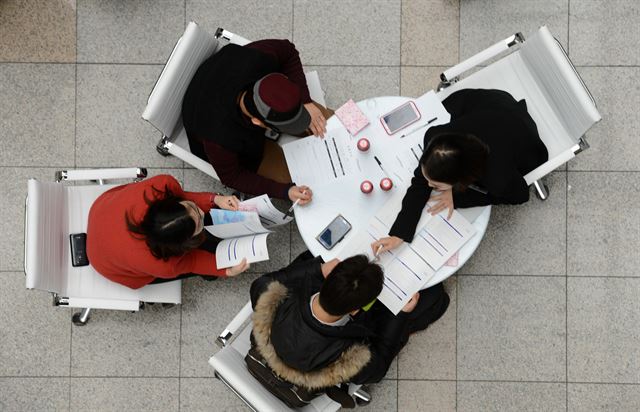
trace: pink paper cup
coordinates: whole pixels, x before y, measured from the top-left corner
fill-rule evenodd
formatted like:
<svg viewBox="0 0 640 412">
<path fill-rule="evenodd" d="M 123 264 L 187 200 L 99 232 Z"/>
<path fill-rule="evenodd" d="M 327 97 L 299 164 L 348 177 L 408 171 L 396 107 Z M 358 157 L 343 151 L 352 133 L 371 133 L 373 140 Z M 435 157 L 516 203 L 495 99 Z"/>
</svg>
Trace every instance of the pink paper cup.
<svg viewBox="0 0 640 412">
<path fill-rule="evenodd" d="M 380 188 L 384 191 L 388 191 L 392 189 L 393 185 L 393 183 L 391 179 L 387 178 L 383 178 L 380 182 Z"/>
<path fill-rule="evenodd" d="M 361 152 L 366 152 L 368 151 L 370 147 L 370 143 L 368 139 L 366 138 L 362 138 L 358 140 L 357 145 L 358 150 L 363 151 Z"/>
<path fill-rule="evenodd" d="M 362 182 L 360 186 L 360 189 L 364 194 L 368 194 L 372 192 L 374 187 L 372 183 L 370 181 L 366 180 Z"/>
</svg>

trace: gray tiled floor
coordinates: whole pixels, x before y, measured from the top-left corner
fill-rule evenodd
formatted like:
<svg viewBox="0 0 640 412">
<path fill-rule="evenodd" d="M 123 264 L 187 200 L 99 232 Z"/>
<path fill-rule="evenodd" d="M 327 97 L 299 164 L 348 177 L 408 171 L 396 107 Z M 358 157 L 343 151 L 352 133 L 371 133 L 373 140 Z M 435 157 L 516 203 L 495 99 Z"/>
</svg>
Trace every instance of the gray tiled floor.
<svg viewBox="0 0 640 412">
<path fill-rule="evenodd" d="M 26 1 L 0 0 L 0 207 L 2 211 L 0 252 L 0 410 L 161 411 L 247 410 L 242 403 L 213 376 L 206 359 L 216 351 L 215 336 L 247 300 L 249 283 L 263 271 L 285 264 L 305 249 L 294 223 L 271 236 L 271 263 L 254 265 L 248 275 L 222 281 L 187 280 L 183 286 L 183 305 L 166 310 L 156 305 L 136 314 L 96 311 L 88 327 L 72 327 L 70 310 L 51 308 L 48 294 L 25 290 L 22 270 L 24 201 L 28 177 L 51 181 L 55 170 L 75 167 L 148 166 L 151 175 L 170 172 L 190 190 L 222 191 L 226 189 L 174 158 L 163 158 L 154 151 L 159 133 L 140 118 L 149 92 L 185 23 L 194 19 L 210 32 L 221 26 L 252 39 L 272 37 L 293 39 L 307 68 L 319 71 L 329 106 L 336 108 L 347 99 L 400 94 L 414 97 L 436 86 L 441 70 L 518 30 L 526 35 L 545 23 L 565 46 L 596 100 L 604 119 L 587 134 L 592 147 L 548 178 L 552 197 L 544 203 L 535 198 L 521 207 L 495 207 L 485 239 L 459 275 L 445 282 L 453 303 L 441 321 L 413 336 L 382 382 L 371 387 L 371 411 L 481 411 L 640 411 L 640 257 L 640 224 L 637 205 L 640 200 L 639 83 L 640 2 L 633 0 L 330 0 L 241 0 L 233 1 L 173 0 L 132 2 L 85 0 Z"/>
</svg>

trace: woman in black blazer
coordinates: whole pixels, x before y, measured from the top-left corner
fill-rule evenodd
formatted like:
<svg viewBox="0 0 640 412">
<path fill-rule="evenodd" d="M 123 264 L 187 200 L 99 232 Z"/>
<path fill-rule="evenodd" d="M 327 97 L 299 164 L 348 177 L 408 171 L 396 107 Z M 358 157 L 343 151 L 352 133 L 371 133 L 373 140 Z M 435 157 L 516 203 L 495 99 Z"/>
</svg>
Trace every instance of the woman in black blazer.
<svg viewBox="0 0 640 412">
<path fill-rule="evenodd" d="M 410 242 L 413 238 L 421 213 L 429 199 L 436 202 L 428 211 L 433 215 L 449 208 L 449 218 L 454 209 L 493 204 L 521 204 L 529 200 L 529 190 L 523 176 L 548 160 L 548 151 L 538 135 L 536 124 L 529 115 L 524 100 L 517 101 L 508 93 L 500 90 L 466 89 L 454 93 L 444 100 L 443 104 L 451 115 L 451 123 L 430 128 L 425 134 L 424 143 L 425 149 L 403 201 L 401 209 L 387 237 L 379 240 L 372 245 L 375 252 L 381 246 L 383 251 L 395 248 L 404 241 Z M 437 190 L 440 194 L 432 194 L 432 190 Z"/>
</svg>

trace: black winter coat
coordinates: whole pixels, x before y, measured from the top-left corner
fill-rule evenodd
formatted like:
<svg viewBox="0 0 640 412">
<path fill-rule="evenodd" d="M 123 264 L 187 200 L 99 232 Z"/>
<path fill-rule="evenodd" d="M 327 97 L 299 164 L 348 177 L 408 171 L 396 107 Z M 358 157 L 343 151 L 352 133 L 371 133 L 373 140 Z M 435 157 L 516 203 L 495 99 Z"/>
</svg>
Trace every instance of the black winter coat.
<svg viewBox="0 0 640 412">
<path fill-rule="evenodd" d="M 270 334 L 265 340 L 269 340 L 279 360 L 287 366 L 303 373 L 321 370 L 338 362 L 346 362 L 348 367 L 355 371 L 351 376 L 343 376 L 342 380 L 360 384 L 378 382 L 384 377 L 392 361 L 406 341 L 408 325 L 408 315 L 403 312 L 394 317 L 379 301 L 367 312 L 360 311 L 350 322 L 343 326 L 330 326 L 322 324 L 314 318 L 310 308 L 310 298 L 319 291 L 324 279 L 321 270 L 321 259 L 314 259 L 293 264 L 281 270 L 264 275 L 252 283 L 250 291 L 252 304 L 254 311 L 254 338 L 257 331 L 255 326 L 264 308 L 270 306 L 276 309 L 270 325 L 264 325 L 263 330 Z M 277 287 L 280 291 L 280 298 L 272 296 Z M 344 353 L 352 354 L 355 359 L 345 359 Z M 269 300 L 266 306 L 264 300 L 258 302 L 263 295 Z M 270 363 L 271 368 L 275 370 L 274 365 Z"/>
<path fill-rule="evenodd" d="M 486 194 L 468 187 L 465 191 L 453 191 L 454 208 L 502 204 L 520 204 L 529 201 L 529 189 L 523 177 L 529 172 L 548 160 L 548 152 L 537 131 L 537 126 L 528 113 L 525 101 L 515 101 L 510 94 L 500 90 L 466 89 L 453 93 L 442 102 L 451 116 L 451 123 L 430 128 L 425 134 L 423 148 L 427 146 L 432 137 L 444 131 L 452 131 L 473 134 L 488 145 L 490 151 L 484 176 L 474 184 L 485 190 Z M 418 165 L 402 203 L 402 208 L 389 233 L 390 236 L 396 236 L 408 242 L 412 240 L 421 214 L 431 194 L 431 190 Z"/>
</svg>

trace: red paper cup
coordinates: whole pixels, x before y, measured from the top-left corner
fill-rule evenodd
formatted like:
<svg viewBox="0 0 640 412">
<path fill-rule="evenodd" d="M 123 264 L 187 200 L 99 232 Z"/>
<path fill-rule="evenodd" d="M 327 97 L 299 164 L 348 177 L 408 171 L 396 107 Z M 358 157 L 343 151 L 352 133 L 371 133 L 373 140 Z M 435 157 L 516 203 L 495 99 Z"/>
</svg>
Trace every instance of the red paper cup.
<svg viewBox="0 0 640 412">
<path fill-rule="evenodd" d="M 357 147 L 360 151 L 365 152 L 367 152 L 368 151 L 370 147 L 370 143 L 368 139 L 366 138 L 360 138 L 357 143 Z"/>
<path fill-rule="evenodd" d="M 368 194 L 372 192 L 374 187 L 372 183 L 370 181 L 366 180 L 361 183 L 360 188 L 363 193 Z"/>
<path fill-rule="evenodd" d="M 383 178 L 380 182 L 380 188 L 384 191 L 388 191 L 393 187 L 393 183 L 391 179 L 387 178 Z"/>
</svg>

